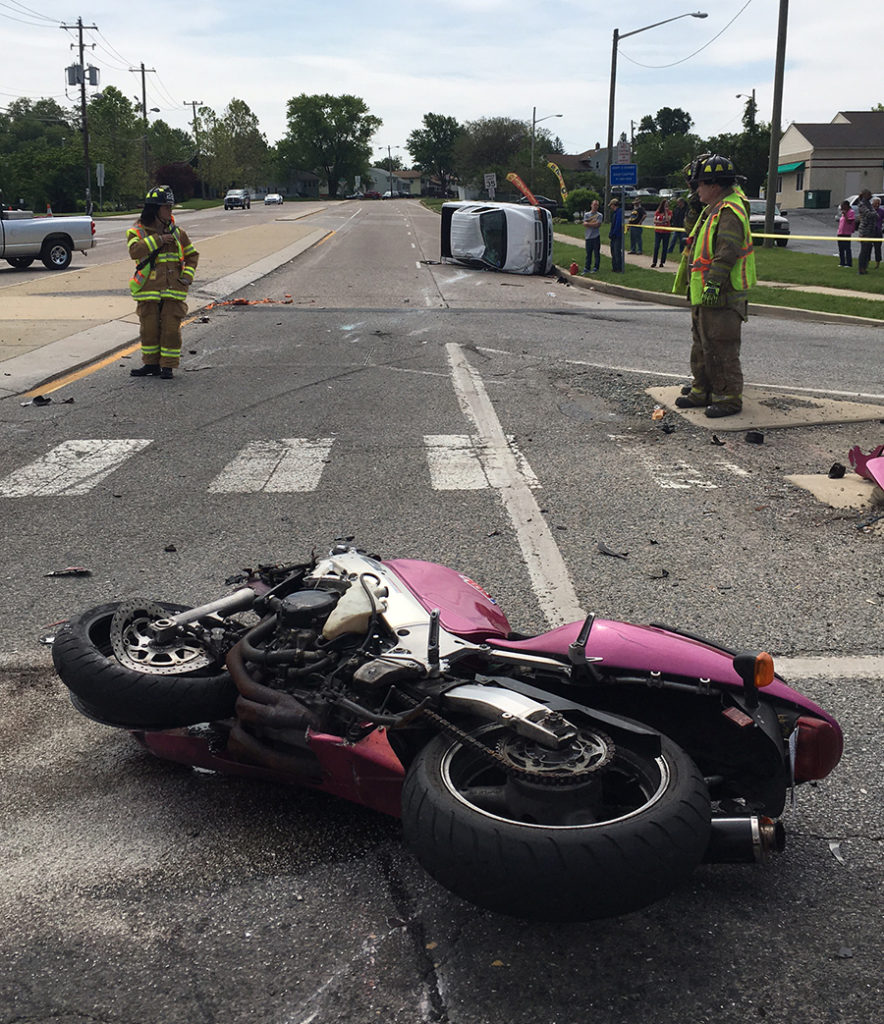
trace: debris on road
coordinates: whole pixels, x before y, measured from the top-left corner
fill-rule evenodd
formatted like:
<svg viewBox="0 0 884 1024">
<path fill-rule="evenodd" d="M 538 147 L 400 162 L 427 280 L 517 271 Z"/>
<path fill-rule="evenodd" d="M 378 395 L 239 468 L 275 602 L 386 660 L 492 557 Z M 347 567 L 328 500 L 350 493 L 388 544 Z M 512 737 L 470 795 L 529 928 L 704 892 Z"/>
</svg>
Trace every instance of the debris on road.
<svg viewBox="0 0 884 1024">
<path fill-rule="evenodd" d="M 88 576 L 91 576 L 91 570 L 80 566 L 73 566 L 44 573 L 44 577 Z"/>
<path fill-rule="evenodd" d="M 849 462 L 856 473 L 866 479 L 872 479 L 867 466 L 869 460 L 884 456 L 884 444 L 881 444 L 866 454 L 862 452 L 858 445 L 849 450 L 848 455 Z"/>
<path fill-rule="evenodd" d="M 622 559 L 626 559 L 628 555 L 628 552 L 619 552 L 612 549 L 603 541 L 598 541 L 598 551 L 603 554 Z"/>
</svg>

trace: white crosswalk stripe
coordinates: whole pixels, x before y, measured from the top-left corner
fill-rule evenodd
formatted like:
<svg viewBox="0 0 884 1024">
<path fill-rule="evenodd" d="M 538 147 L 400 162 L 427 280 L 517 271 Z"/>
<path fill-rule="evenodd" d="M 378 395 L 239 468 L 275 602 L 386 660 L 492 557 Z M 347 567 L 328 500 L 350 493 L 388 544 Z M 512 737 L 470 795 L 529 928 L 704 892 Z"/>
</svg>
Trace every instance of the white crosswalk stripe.
<svg viewBox="0 0 884 1024">
<path fill-rule="evenodd" d="M 277 440 L 263 440 L 251 442 L 231 461 L 209 486 L 209 493 L 284 493 L 313 491 L 318 487 L 334 438 L 307 439 L 302 437 Z"/>
<path fill-rule="evenodd" d="M 702 478 L 696 470 L 682 459 L 667 459 L 649 448 L 648 444 L 636 444 L 634 438 L 612 434 L 608 437 L 614 441 L 623 452 L 643 465 L 650 476 L 662 489 L 687 489 L 696 488 L 709 490 L 716 489 L 717 485 L 713 482 Z"/>
<path fill-rule="evenodd" d="M 9 474 L 0 481 L 0 496 L 11 498 L 62 495 L 82 495 L 87 493 L 126 460 L 152 443 L 151 439 L 85 439 L 67 441 L 58 445 L 41 458 Z"/>
<path fill-rule="evenodd" d="M 433 489 L 441 491 L 454 490 L 477 490 L 496 486 L 494 468 L 496 464 L 495 453 L 475 435 L 424 435 L 424 441 L 426 457 Z M 523 454 L 518 448 L 512 435 L 507 435 L 507 448 L 516 461 L 523 478 L 531 489 L 538 489 L 540 484 Z"/>
</svg>

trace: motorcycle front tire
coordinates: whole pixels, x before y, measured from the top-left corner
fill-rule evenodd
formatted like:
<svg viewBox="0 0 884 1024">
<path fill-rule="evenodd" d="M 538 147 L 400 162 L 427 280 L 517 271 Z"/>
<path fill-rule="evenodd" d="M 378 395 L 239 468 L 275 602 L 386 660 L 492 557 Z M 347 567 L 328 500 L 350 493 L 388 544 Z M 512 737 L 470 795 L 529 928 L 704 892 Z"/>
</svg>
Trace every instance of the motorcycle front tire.
<svg viewBox="0 0 884 1024">
<path fill-rule="evenodd" d="M 545 825 L 509 817 L 505 809 L 485 810 L 469 799 L 469 778 L 482 772 L 472 764 L 480 756 L 454 738 L 439 735 L 424 748 L 409 767 L 402 798 L 402 817 L 405 840 L 423 867 L 446 888 L 470 902 L 496 912 L 520 918 L 556 922 L 581 921 L 612 917 L 636 910 L 664 897 L 684 881 L 702 860 L 709 841 L 711 810 L 707 784 L 689 756 L 664 736 L 658 757 L 635 752 L 618 741 L 613 759 L 606 770 L 635 777 L 644 795 L 615 811 L 612 820 L 570 825 Z"/>
<path fill-rule="evenodd" d="M 161 675 L 135 671 L 121 665 L 114 656 L 110 638 L 110 626 L 118 603 L 109 603 L 86 611 L 71 621 L 58 632 L 52 646 L 52 655 L 56 672 L 71 692 L 74 705 L 89 717 L 110 725 L 133 729 L 160 730 L 219 720 L 233 716 L 237 691 L 230 676 L 221 664 L 215 664 L 193 673 L 176 675 Z M 184 610 L 183 606 L 159 602 L 171 615 Z"/>
</svg>

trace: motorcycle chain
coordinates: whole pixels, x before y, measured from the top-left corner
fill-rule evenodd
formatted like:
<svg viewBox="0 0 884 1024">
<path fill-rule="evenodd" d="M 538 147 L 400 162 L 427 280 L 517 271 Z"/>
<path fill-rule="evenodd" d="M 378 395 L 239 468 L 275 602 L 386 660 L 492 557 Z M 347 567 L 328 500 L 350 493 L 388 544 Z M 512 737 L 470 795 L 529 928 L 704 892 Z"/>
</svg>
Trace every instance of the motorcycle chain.
<svg viewBox="0 0 884 1024">
<path fill-rule="evenodd" d="M 553 786 L 571 784 L 606 767 L 611 761 L 614 751 L 613 741 L 605 733 L 595 733 L 605 745 L 606 749 L 605 755 L 597 762 L 581 771 L 536 772 L 516 766 L 498 750 L 490 748 L 473 735 L 463 730 L 435 712 L 425 708 L 421 714 L 432 721 L 445 733 L 455 738 L 500 768 L 509 776 L 536 784 Z"/>
</svg>

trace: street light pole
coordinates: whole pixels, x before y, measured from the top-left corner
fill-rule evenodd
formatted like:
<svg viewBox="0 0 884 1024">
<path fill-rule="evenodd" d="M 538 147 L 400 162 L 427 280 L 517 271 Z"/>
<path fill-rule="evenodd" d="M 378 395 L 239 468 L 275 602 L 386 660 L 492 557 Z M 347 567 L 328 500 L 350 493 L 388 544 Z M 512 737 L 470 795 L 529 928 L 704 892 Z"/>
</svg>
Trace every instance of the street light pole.
<svg viewBox="0 0 884 1024">
<path fill-rule="evenodd" d="M 530 169 L 530 186 L 533 192 L 534 186 L 535 141 L 536 129 L 536 124 L 548 119 L 556 117 L 563 117 L 560 113 L 548 115 L 538 119 L 536 116 L 536 107 L 534 107 L 532 114 L 531 148 Z"/>
<path fill-rule="evenodd" d="M 708 16 L 706 12 L 688 12 L 644 27 L 621 34 L 616 27 L 613 33 L 609 100 L 606 161 L 607 161 L 604 201 L 605 210 L 608 206 L 610 187 L 610 167 L 612 160 L 614 120 L 617 54 L 619 41 L 628 37 L 685 17 L 704 18 Z"/>
<path fill-rule="evenodd" d="M 392 189 L 393 179 L 392 161 L 391 150 L 393 148 L 400 149 L 400 146 L 391 147 L 390 145 L 382 146 L 378 147 L 382 152 L 385 147 L 387 149 L 388 157 L 388 177 L 390 197 L 392 200 L 393 196 L 393 187 Z"/>
<path fill-rule="evenodd" d="M 736 94 L 736 98 L 746 98 L 747 100 L 751 100 L 752 122 L 752 128 L 754 131 L 755 125 L 755 119 L 757 110 L 756 99 L 756 91 L 754 87 L 750 96 L 747 94 Z"/>
</svg>

